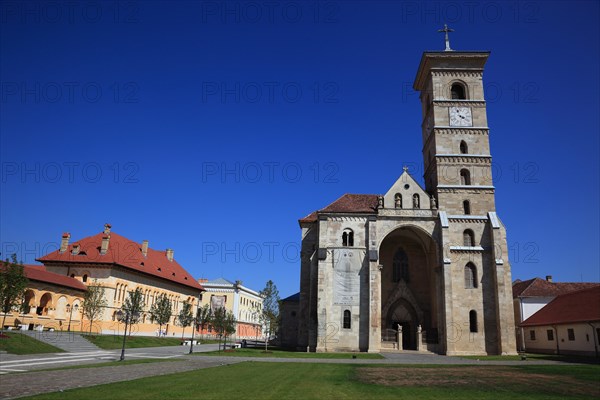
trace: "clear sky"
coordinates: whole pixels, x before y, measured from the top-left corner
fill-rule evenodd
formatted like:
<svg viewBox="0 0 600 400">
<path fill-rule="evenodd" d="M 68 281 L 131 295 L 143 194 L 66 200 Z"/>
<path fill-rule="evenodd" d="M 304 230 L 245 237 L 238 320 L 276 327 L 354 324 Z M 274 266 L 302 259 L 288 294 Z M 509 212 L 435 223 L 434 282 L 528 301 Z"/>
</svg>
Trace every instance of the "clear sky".
<svg viewBox="0 0 600 400">
<path fill-rule="evenodd" d="M 0 2 L 1 258 L 15 252 L 26 263 L 57 248 L 62 232 L 70 231 L 73 240 L 100 232 L 105 222 L 111 223 L 115 232 L 158 249 L 174 248 L 176 259 L 195 277 L 238 279 L 258 291 L 272 278 L 283 297 L 298 291 L 300 234 L 298 219 L 348 193 L 385 193 L 407 165 L 418 181 L 423 182 L 420 103 L 412 85 L 423 50 L 444 50 L 443 35 L 437 32 L 445 22 L 452 28 L 451 45 L 456 50 L 491 50 L 484 75 L 498 214 L 507 227 L 513 279 L 552 275 L 556 281 L 599 281 L 599 56 L 599 2 L 555 1 L 460 2 L 416 1 L 257 1 L 164 2 L 152 1 L 29 2 L 7 1 Z"/>
</svg>

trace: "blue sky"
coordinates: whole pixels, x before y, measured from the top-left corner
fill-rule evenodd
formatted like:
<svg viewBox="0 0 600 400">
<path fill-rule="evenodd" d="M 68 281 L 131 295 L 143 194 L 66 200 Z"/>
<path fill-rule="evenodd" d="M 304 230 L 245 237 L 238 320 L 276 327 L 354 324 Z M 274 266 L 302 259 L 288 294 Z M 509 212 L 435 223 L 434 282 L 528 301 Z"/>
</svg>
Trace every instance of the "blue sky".
<svg viewBox="0 0 600 400">
<path fill-rule="evenodd" d="M 300 231 L 297 220 L 346 193 L 385 193 L 406 166 L 422 182 L 421 109 L 412 85 L 423 50 L 443 50 L 443 35 L 436 31 L 446 22 L 452 27 L 451 44 L 455 50 L 491 50 L 484 76 L 498 213 L 507 227 L 513 279 L 552 275 L 556 281 L 599 281 L 599 269 L 599 7 L 597 2 L 392 2 L 340 1 L 238 2 L 6 2 L 0 3 L 0 130 L 1 183 L 0 238 L 2 258 L 15 251 L 27 264 L 56 247 L 62 232 L 69 231 L 75 239 L 98 233 L 108 221 L 114 231 L 139 242 L 147 238 L 154 249 L 175 248 L 175 258 L 196 277 L 239 279 L 252 288 L 261 289 L 269 278 L 277 284 L 283 297 L 298 291 Z"/>
</svg>

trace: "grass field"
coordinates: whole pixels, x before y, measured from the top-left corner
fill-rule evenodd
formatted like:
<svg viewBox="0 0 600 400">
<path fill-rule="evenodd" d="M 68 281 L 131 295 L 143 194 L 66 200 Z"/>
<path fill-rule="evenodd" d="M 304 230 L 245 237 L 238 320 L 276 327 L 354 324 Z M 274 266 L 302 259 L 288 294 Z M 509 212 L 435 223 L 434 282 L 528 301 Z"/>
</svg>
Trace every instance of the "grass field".
<svg viewBox="0 0 600 400">
<path fill-rule="evenodd" d="M 113 400 L 150 399 L 179 399 L 196 398 L 225 399 L 238 398 L 242 393 L 245 398 L 278 399 L 467 399 L 564 399 L 569 398 L 594 399 L 600 396 L 598 381 L 600 367 L 591 365 L 504 366 L 380 366 L 336 364 L 247 362 L 238 364 L 136 380 L 37 396 L 32 399 L 85 399 L 89 400 L 109 398 Z"/>
<path fill-rule="evenodd" d="M 383 359 L 384 357 L 379 354 L 369 353 L 321 353 L 299 352 L 295 352 L 270 348 L 265 352 L 264 348 L 242 348 L 232 350 L 194 353 L 194 355 L 206 356 L 204 355 L 213 356 L 251 357 L 266 358 L 264 357 L 285 358 L 301 358 L 324 359 L 352 359 L 353 357 L 359 359 Z"/>
<path fill-rule="evenodd" d="M 56 353 L 63 352 L 63 350 L 30 337 L 16 332 L 3 332 L 0 338 L 0 350 L 5 351 L 8 353 L 20 355 L 44 353 Z"/>
<path fill-rule="evenodd" d="M 126 348 L 160 347 L 163 346 L 180 346 L 182 342 L 181 338 L 144 336 L 128 336 L 126 340 Z M 85 338 L 100 348 L 108 350 L 113 349 L 122 349 L 123 337 L 122 335 L 84 335 Z M 206 343 L 209 341 L 202 341 L 202 343 Z"/>
<path fill-rule="evenodd" d="M 149 358 L 147 359 L 140 359 L 117 361 L 113 361 L 101 362 L 93 364 L 75 365 L 64 367 L 51 368 L 43 369 L 39 369 L 33 370 L 33 372 L 67 370 L 87 368 L 95 368 L 102 367 L 119 366 L 126 365 L 143 364 L 161 362 L 179 362 L 182 360 L 176 359 L 167 359 Z M 24 371 L 24 373 L 28 373 L 32 371 Z"/>
</svg>

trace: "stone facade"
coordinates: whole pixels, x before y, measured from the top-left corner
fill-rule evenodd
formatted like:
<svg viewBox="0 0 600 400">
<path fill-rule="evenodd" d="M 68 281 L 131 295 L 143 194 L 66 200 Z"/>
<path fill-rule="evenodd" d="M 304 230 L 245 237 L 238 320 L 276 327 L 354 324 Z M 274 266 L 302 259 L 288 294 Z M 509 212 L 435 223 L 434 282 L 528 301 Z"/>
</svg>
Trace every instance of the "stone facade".
<svg viewBox="0 0 600 400">
<path fill-rule="evenodd" d="M 421 94 L 423 117 L 422 127 L 425 189 L 416 182 L 406 168 L 396 182 L 382 195 L 345 195 L 333 203 L 301 220 L 302 242 L 297 346 L 308 351 L 359 351 L 378 352 L 385 348 L 424 350 L 450 355 L 473 354 L 514 354 L 516 348 L 511 279 L 505 228 L 496 214 L 485 100 L 483 94 L 483 68 L 489 52 L 428 52 L 423 54 L 414 86 Z"/>
</svg>

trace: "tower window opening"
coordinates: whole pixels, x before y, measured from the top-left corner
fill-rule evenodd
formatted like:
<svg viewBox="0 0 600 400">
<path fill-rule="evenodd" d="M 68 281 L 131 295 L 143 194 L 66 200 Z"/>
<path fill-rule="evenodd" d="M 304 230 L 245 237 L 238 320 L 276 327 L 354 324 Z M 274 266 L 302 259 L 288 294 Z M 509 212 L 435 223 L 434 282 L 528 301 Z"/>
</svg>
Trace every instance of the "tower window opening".
<svg viewBox="0 0 600 400">
<path fill-rule="evenodd" d="M 463 242 L 464 246 L 468 246 L 471 247 L 475 246 L 474 234 L 472 230 L 468 229 L 464 231 L 463 236 Z"/>
<path fill-rule="evenodd" d="M 470 172 L 467 170 L 466 169 L 462 169 L 460 172 L 461 185 L 471 185 Z"/>
<path fill-rule="evenodd" d="M 468 146 L 466 142 L 465 141 L 461 141 L 460 146 L 460 153 L 463 154 L 468 154 Z"/>
<path fill-rule="evenodd" d="M 464 200 L 463 203 L 463 207 L 464 215 L 469 215 L 471 214 L 470 203 L 468 200 Z"/>
<path fill-rule="evenodd" d="M 462 85 L 458 83 L 454 83 L 451 87 L 451 99 L 460 100 L 465 100 L 466 98 L 465 87 Z"/>
<path fill-rule="evenodd" d="M 476 268 L 473 264 L 469 262 L 464 268 L 464 272 L 465 286 L 466 289 L 470 289 L 477 288 L 477 277 Z"/>
</svg>

